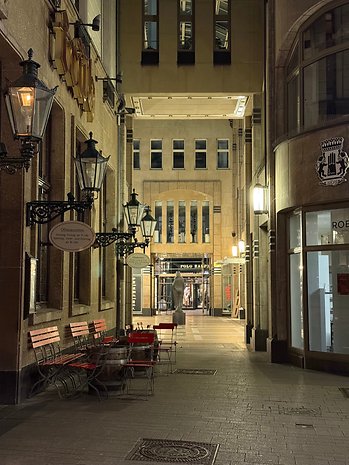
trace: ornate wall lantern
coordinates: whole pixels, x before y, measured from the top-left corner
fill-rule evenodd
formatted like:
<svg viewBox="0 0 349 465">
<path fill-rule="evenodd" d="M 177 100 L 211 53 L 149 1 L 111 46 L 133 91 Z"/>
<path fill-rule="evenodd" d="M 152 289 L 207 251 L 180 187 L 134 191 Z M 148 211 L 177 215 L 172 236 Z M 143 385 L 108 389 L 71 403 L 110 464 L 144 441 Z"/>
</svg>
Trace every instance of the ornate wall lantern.
<svg viewBox="0 0 349 465">
<path fill-rule="evenodd" d="M 24 167 L 28 171 L 31 161 L 37 150 L 37 145 L 43 138 L 52 107 L 54 97 L 57 87 L 50 89 L 38 78 L 38 70 L 40 64 L 32 60 L 33 50 L 29 48 L 28 55 L 28 60 L 21 61 L 20 65 L 23 69 L 23 74 L 15 81 L 9 85 L 5 95 L 6 106 L 12 131 L 15 139 L 21 140 L 20 157 L 8 157 L 5 145 L 1 143 L 0 158 L 0 168 L 12 174 Z"/>
<path fill-rule="evenodd" d="M 92 138 L 92 132 L 90 132 L 90 139 L 86 140 L 87 149 L 74 159 L 76 165 L 79 184 L 84 198 L 80 201 L 75 200 L 73 194 L 68 193 L 68 201 L 34 201 L 27 203 L 27 218 L 26 216 L 27 227 L 36 223 L 41 224 L 47 223 L 60 216 L 63 222 L 63 216 L 66 211 L 75 211 L 79 214 L 83 214 L 86 209 L 91 209 L 94 199 L 94 194 L 100 191 L 105 175 L 109 158 L 105 158 L 94 148 L 98 142 Z"/>
</svg>

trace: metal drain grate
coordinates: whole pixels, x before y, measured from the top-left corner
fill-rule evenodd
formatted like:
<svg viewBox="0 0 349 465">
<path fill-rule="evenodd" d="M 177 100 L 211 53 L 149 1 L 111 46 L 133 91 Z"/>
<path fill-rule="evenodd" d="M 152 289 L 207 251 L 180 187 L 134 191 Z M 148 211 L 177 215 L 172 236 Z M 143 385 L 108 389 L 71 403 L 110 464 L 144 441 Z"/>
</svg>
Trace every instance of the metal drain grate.
<svg viewBox="0 0 349 465">
<path fill-rule="evenodd" d="M 322 414 L 321 409 L 320 407 L 316 408 L 307 408 L 302 406 L 300 407 L 287 407 L 279 406 L 279 414 L 292 415 L 317 416 L 321 416 Z"/>
<path fill-rule="evenodd" d="M 135 446 L 126 458 L 126 460 L 159 462 L 166 463 L 177 463 L 199 465 L 213 465 L 220 445 L 216 444 L 175 440 L 151 439 L 145 439 L 143 438 L 138 441 Z"/>
<path fill-rule="evenodd" d="M 349 388 L 340 387 L 337 389 L 339 389 L 345 398 L 349 398 Z"/>
<path fill-rule="evenodd" d="M 215 375 L 217 371 L 218 370 L 210 369 L 177 369 L 173 372 L 176 373 L 181 374 L 200 375 Z"/>
</svg>

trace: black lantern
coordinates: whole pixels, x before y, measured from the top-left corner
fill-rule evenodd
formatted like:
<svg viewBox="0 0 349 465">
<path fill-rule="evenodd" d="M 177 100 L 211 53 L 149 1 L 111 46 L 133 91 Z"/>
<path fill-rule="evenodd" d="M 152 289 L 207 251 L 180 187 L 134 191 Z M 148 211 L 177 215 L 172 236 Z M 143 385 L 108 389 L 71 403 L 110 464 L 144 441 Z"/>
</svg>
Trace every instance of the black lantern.
<svg viewBox="0 0 349 465">
<path fill-rule="evenodd" d="M 96 191 L 97 195 L 101 188 L 106 172 L 108 161 L 110 157 L 105 158 L 101 154 L 95 147 L 98 142 L 92 138 L 92 132 L 89 132 L 90 138 L 85 143 L 88 148 L 74 159 L 77 171 L 79 186 L 82 191 L 92 197 Z"/>
<path fill-rule="evenodd" d="M 0 155 L 0 169 L 4 169 L 11 174 L 24 167 L 27 171 L 30 166 L 30 162 L 36 151 L 36 144 L 42 140 L 47 124 L 52 106 L 54 97 L 57 87 L 50 89 L 37 77 L 40 64 L 32 60 L 33 50 L 29 48 L 28 55 L 28 60 L 25 60 L 20 63 L 23 69 L 23 73 L 21 77 L 9 85 L 4 97 L 14 138 L 21 140 L 21 157 L 8 157 L 6 149 L 3 143 Z"/>
<path fill-rule="evenodd" d="M 141 229 L 143 237 L 147 240 L 151 240 L 152 236 L 153 237 L 157 222 L 151 215 L 150 212 L 150 207 L 146 205 L 145 209 L 146 213 L 144 217 L 142 218 L 141 223 Z"/>
<path fill-rule="evenodd" d="M 137 194 L 134 189 L 131 195 L 131 200 L 124 205 L 124 211 L 127 223 L 129 229 L 134 230 L 140 226 L 142 218 L 144 214 L 145 205 L 140 203 L 136 198 Z"/>
<path fill-rule="evenodd" d="M 19 65 L 23 67 L 23 75 L 10 85 L 5 95 L 5 99 L 8 113 L 14 137 L 19 139 L 26 138 L 36 141 L 40 141 L 43 137 L 49 117 L 57 87 L 53 89 L 49 89 L 42 81 L 38 79 L 38 69 L 41 65 L 32 60 L 33 50 L 29 48 L 28 55 L 28 60 L 22 61 Z"/>
</svg>

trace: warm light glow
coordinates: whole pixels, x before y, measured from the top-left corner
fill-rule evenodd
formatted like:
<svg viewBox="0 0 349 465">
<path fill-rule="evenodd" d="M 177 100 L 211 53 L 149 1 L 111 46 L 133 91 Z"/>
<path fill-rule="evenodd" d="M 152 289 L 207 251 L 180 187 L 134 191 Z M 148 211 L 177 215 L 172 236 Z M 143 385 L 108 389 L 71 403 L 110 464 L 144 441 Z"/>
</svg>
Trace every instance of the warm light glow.
<svg viewBox="0 0 349 465">
<path fill-rule="evenodd" d="M 31 88 L 23 88 L 18 91 L 18 95 L 20 100 L 20 105 L 23 107 L 28 107 L 32 106 L 33 102 L 33 89 Z"/>
<path fill-rule="evenodd" d="M 266 187 L 261 185 L 262 184 L 257 183 L 253 189 L 253 209 L 255 214 L 258 214 L 267 213 L 266 196 Z"/>
<path fill-rule="evenodd" d="M 241 239 L 238 243 L 239 252 L 242 253 L 246 252 L 245 251 L 245 242 L 242 240 Z"/>
<path fill-rule="evenodd" d="M 234 257 L 238 257 L 238 248 L 235 244 L 233 247 L 232 245 L 232 256 Z"/>
</svg>

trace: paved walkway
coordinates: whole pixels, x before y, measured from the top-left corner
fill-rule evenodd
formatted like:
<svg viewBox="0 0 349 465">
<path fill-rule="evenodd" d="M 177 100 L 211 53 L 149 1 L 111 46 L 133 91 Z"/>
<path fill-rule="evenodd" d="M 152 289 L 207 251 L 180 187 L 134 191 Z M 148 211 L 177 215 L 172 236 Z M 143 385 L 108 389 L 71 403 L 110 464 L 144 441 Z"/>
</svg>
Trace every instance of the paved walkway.
<svg viewBox="0 0 349 465">
<path fill-rule="evenodd" d="M 176 463 L 203 465 L 247 465 L 349 465 L 349 400 L 339 388 L 349 389 L 349 378 L 282 365 L 268 363 L 266 353 L 248 353 L 243 342 L 244 327 L 242 322 L 225 318 L 187 315 L 187 325 L 178 330 L 177 368 L 218 370 L 214 375 L 174 373 L 170 375 L 158 374 L 155 381 L 155 395 L 151 397 L 122 397 L 112 396 L 107 400 L 99 402 L 95 397 L 85 394 L 74 400 L 59 400 L 55 392 L 43 393 L 19 406 L 1 406 L 0 411 L 0 465 L 131 465 L 144 464 L 162 465 L 170 463 L 157 459 L 167 450 L 168 440 L 184 441 L 171 450 Z M 165 440 L 153 448 L 156 460 L 148 459 L 140 461 L 127 458 L 140 438 Z M 144 325 L 160 321 L 170 321 L 170 314 L 141 320 Z M 189 441 L 208 444 L 205 449 L 198 444 L 185 454 Z M 215 448 L 212 444 L 220 445 L 214 461 Z"/>
</svg>

